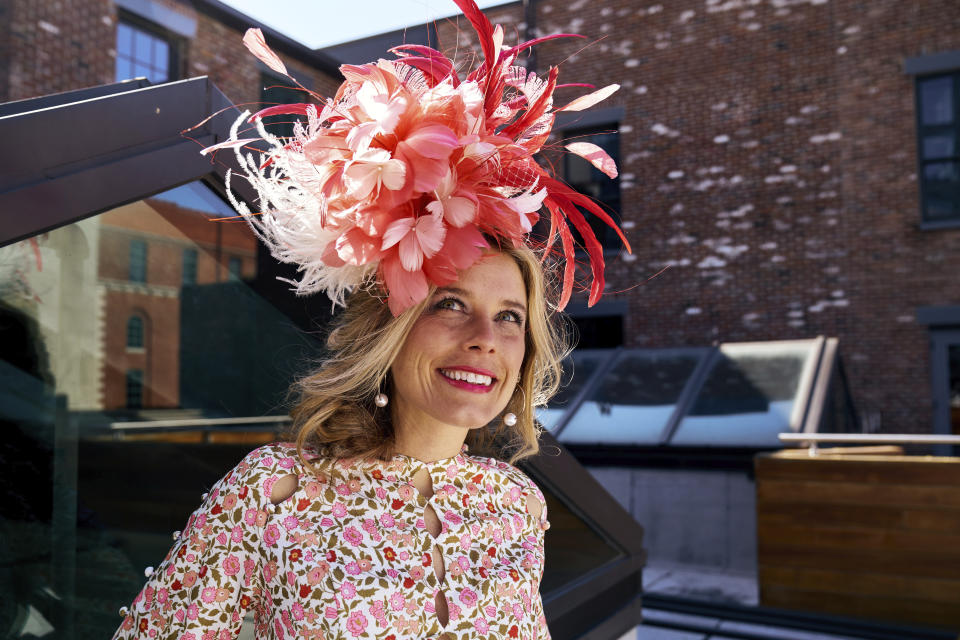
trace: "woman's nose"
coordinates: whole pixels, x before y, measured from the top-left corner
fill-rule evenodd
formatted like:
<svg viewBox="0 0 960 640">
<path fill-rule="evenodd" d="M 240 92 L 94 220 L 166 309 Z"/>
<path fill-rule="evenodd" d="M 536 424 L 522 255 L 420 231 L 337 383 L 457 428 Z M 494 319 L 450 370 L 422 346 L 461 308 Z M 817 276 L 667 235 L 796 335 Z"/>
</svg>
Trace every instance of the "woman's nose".
<svg viewBox="0 0 960 640">
<path fill-rule="evenodd" d="M 494 320 L 479 316 L 475 316 L 468 324 L 465 328 L 466 332 L 464 342 L 465 348 L 486 352 L 491 352 L 495 350 L 496 346 L 496 340 L 495 325 Z"/>
</svg>

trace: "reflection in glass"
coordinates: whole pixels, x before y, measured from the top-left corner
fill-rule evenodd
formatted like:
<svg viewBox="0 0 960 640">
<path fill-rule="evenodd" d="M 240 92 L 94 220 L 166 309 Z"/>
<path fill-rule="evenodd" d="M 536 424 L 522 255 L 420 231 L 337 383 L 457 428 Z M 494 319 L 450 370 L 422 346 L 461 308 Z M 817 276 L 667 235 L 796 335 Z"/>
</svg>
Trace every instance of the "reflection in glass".
<svg viewBox="0 0 960 640">
<path fill-rule="evenodd" d="M 960 345 L 955 344 L 949 346 L 948 350 L 949 384 L 951 423 L 953 434 L 960 435 Z"/>
<path fill-rule="evenodd" d="M 537 412 L 537 418 L 546 429 L 552 431 L 558 424 L 570 404 L 578 395 L 600 365 L 610 358 L 615 356 L 616 351 L 604 351 L 602 352 L 575 352 L 563 363 L 563 376 L 559 392 L 550 401 L 548 407 L 538 407 Z"/>
<path fill-rule="evenodd" d="M 580 517 L 570 509 L 545 487 L 541 487 L 546 501 L 548 518 L 551 525 L 545 534 L 545 552 L 547 560 L 541 583 L 541 594 L 546 596 L 552 591 L 565 585 L 570 585 L 575 580 L 621 556 L 620 552 L 611 546 Z"/>
<path fill-rule="evenodd" d="M 923 157 L 926 159 L 938 159 L 953 156 L 955 151 L 954 139 L 952 135 L 934 135 L 932 136 L 925 136 L 922 143 L 923 147 Z"/>
<path fill-rule="evenodd" d="M 256 282 L 260 268 L 255 237 L 245 223 L 213 221 L 235 213 L 206 186 L 196 182 L 0 249 L 0 594 L 0 618 L 15 637 L 46 628 L 53 637 L 109 638 L 119 623 L 117 608 L 129 604 L 143 584 L 143 567 L 158 564 L 170 545 L 170 532 L 181 527 L 200 500 L 200 493 L 258 444 L 277 439 L 272 426 L 254 432 L 155 429 L 134 434 L 117 428 L 130 421 L 282 415 L 287 386 L 320 353 L 319 344 L 264 298 L 265 293 L 288 286 L 273 280 Z M 229 280 L 230 257 L 247 280 Z M 27 629 L 25 611 L 35 612 Z"/>
<path fill-rule="evenodd" d="M 674 411 L 676 402 L 703 354 L 698 352 L 664 354 L 653 351 L 625 353 L 610 372 L 606 374 L 590 397 L 582 403 L 576 414 L 557 437 L 566 444 L 594 443 L 613 444 L 654 444 L 660 441 L 663 431 Z"/>
<path fill-rule="evenodd" d="M 138 315 L 132 315 L 128 321 L 127 328 L 127 348 L 144 348 L 144 326 L 143 319 Z"/>
<path fill-rule="evenodd" d="M 743 446 L 779 446 L 777 434 L 794 429 L 803 407 L 795 401 L 805 390 L 801 388 L 801 382 L 810 378 L 815 361 L 815 341 L 794 341 L 790 342 L 730 344 L 723 345 L 687 415 L 683 418 L 671 441 L 672 445 Z"/>
<path fill-rule="evenodd" d="M 960 213 L 960 162 L 934 162 L 925 164 L 923 168 L 923 181 L 927 218 L 933 219 L 953 217 Z"/>
<path fill-rule="evenodd" d="M 953 120 L 953 78 L 949 76 L 929 79 L 919 81 L 919 85 L 921 109 L 921 125 L 937 125 L 950 124 Z"/>
</svg>

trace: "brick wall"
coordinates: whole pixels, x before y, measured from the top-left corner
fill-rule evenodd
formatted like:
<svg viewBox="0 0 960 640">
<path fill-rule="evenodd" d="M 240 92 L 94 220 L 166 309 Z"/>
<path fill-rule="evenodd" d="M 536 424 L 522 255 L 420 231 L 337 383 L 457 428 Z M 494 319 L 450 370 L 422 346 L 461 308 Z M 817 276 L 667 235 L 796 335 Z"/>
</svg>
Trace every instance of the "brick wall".
<svg viewBox="0 0 960 640">
<path fill-rule="evenodd" d="M 2 0 L 0 14 L 10 31 L 12 40 L 0 52 L 9 51 L 8 57 L 0 56 L 0 101 L 17 100 L 114 82 L 118 10 L 112 0 Z M 243 33 L 193 8 L 189 3 L 166 0 L 159 4 L 197 21 L 196 37 L 183 43 L 184 60 L 180 64 L 187 77 L 209 75 L 220 89 L 237 104 L 259 101 L 261 88 L 260 65 L 242 44 Z M 324 95 L 333 95 L 340 80 L 284 54 L 279 54 L 290 70 L 316 91 Z"/>
<path fill-rule="evenodd" d="M 713 342 L 837 336 L 859 408 L 881 417 L 883 430 L 929 432 L 931 423 L 928 330 L 915 320 L 918 306 L 960 303 L 960 230 L 921 231 L 917 188 L 913 83 L 903 72 L 904 58 L 960 49 L 960 16 L 951 0 L 682 0 L 666 3 L 613 0 L 536 1 L 536 33 L 576 32 L 590 40 L 548 42 L 537 49 L 537 69 L 563 62 L 562 80 L 623 85 L 602 107 L 622 107 L 620 163 L 624 225 L 635 247 L 635 255 L 608 257 L 609 300 L 627 300 L 626 342 L 636 346 L 706 345 Z M 0 89 L 8 100 L 112 81 L 116 10 L 110 0 L 2 0 L 0 9 L 11 30 L 11 54 Z M 237 103 L 259 99 L 259 69 L 240 44 L 240 33 L 175 0 L 168 5 L 197 19 L 197 37 L 187 45 L 187 75 L 208 74 Z M 477 45 L 469 25 L 461 18 L 438 22 L 443 50 L 465 64 Z M 520 2 L 490 9 L 491 19 L 504 25 L 508 44 L 518 41 L 526 28 Z M 332 94 L 337 82 L 284 56 L 292 69 L 311 78 L 318 92 Z M 636 286 L 667 265 L 670 269 L 644 286 Z M 559 103 L 576 93 L 560 91 Z"/>
<path fill-rule="evenodd" d="M 665 3 L 613 0 L 537 1 L 537 35 L 574 31 L 591 39 L 554 41 L 538 47 L 537 70 L 562 62 L 561 81 L 588 81 L 600 87 L 617 81 L 623 88 L 599 107 L 622 107 L 620 164 L 624 225 L 635 248 L 634 255 L 608 258 L 608 300 L 627 300 L 626 342 L 634 346 L 702 345 L 719 342 L 838 336 L 856 401 L 888 431 L 929 431 L 932 423 L 928 329 L 915 323 L 918 306 L 960 303 L 960 230 L 919 230 L 913 79 L 903 73 L 904 58 L 960 49 L 960 17 L 951 1 L 753 0 L 681 0 Z M 452 23 L 440 23 L 444 51 L 475 45 L 469 25 L 461 17 L 459 43 Z M 512 3 L 487 14 L 505 24 L 506 40 L 524 27 L 521 5 Z M 669 264 L 667 272 L 626 294 L 613 293 L 633 287 Z M 562 104 L 575 93 L 560 91 L 556 100 Z"/>
<path fill-rule="evenodd" d="M 7 77 L 0 83 L 1 101 L 22 99 L 112 82 L 114 71 L 113 49 L 115 45 L 115 10 L 111 0 L 61 0 L 57 2 L 42 0 L 5 0 L 3 19 L 9 21 L 9 59 L 6 67 Z"/>
</svg>

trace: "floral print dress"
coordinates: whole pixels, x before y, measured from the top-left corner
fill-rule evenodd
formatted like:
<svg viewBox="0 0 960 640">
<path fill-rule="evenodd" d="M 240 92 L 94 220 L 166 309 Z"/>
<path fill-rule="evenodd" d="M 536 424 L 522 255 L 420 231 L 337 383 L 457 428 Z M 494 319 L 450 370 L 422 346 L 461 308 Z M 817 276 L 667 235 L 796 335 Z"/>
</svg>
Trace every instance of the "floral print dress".
<svg viewBox="0 0 960 640">
<path fill-rule="evenodd" d="M 211 489 L 167 555 L 133 603 L 113 639 L 229 640 L 238 634 L 246 612 L 253 612 L 257 639 L 371 640 L 496 638 L 529 640 L 549 638 L 539 593 L 544 557 L 543 533 L 548 526 L 545 507 L 538 519 L 527 512 L 527 496 L 534 496 L 545 506 L 541 492 L 525 474 L 504 462 L 465 453 L 429 464 L 400 454 L 389 461 L 313 460 L 320 473 L 315 475 L 298 460 L 293 444 L 273 444 L 256 449 Z M 275 506 L 269 499 L 275 482 L 293 473 L 300 480 L 294 493 Z M 424 467 L 429 473 L 434 494 L 428 499 L 416 490 L 411 479 Z M 442 524 L 435 539 L 425 525 L 425 509 L 430 505 Z M 434 606 L 439 590 L 446 598 L 449 615 L 443 627 Z M 446 570 L 441 582 L 433 565 L 438 556 Z"/>
</svg>

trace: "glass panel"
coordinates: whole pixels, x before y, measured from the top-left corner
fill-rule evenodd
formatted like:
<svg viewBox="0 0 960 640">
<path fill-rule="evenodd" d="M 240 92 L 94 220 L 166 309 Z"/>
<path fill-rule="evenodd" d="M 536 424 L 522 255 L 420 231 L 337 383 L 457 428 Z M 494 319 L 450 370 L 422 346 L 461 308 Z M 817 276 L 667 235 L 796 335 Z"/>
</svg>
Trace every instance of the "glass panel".
<svg viewBox="0 0 960 640">
<path fill-rule="evenodd" d="M 611 371 L 607 373 L 589 399 L 582 404 L 567 426 L 557 437 L 565 444 L 658 444 L 668 421 L 675 409 L 675 404 L 704 352 L 670 353 L 659 353 L 655 351 L 634 351 L 625 353 Z"/>
<path fill-rule="evenodd" d="M 125 58 L 118 55 L 115 62 L 115 80 L 120 81 L 125 80 L 130 78 L 132 74 L 130 61 Z"/>
<path fill-rule="evenodd" d="M 127 348 L 141 348 L 144 346 L 143 321 L 140 317 L 135 315 L 129 319 L 127 327 Z"/>
<path fill-rule="evenodd" d="M 950 410 L 952 433 L 960 436 L 960 345 L 950 345 L 948 349 L 949 383 L 950 397 Z"/>
<path fill-rule="evenodd" d="M 575 399 L 590 380 L 600 365 L 617 354 L 613 350 L 600 352 L 575 352 L 564 363 L 564 372 L 560 390 L 551 400 L 548 406 L 537 409 L 537 418 L 546 429 L 553 430 L 566 411 L 570 403 Z"/>
<path fill-rule="evenodd" d="M 122 55 L 128 57 L 133 57 L 133 31 L 131 27 L 123 23 L 118 23 L 117 40 L 117 51 L 118 57 Z"/>
<path fill-rule="evenodd" d="M 161 39 L 156 39 L 154 42 L 154 53 L 152 61 L 153 66 L 165 75 L 169 64 L 169 58 L 170 54 L 169 50 L 169 46 L 167 42 Z"/>
<path fill-rule="evenodd" d="M 954 137 L 951 135 L 938 135 L 934 136 L 925 136 L 922 143 L 923 149 L 923 156 L 927 159 L 935 159 L 949 157 L 953 156 L 955 152 Z"/>
<path fill-rule="evenodd" d="M 942 77 L 919 81 L 921 112 L 921 125 L 941 125 L 953 122 L 954 107 L 953 102 L 953 80 L 951 76 Z"/>
<path fill-rule="evenodd" d="M 235 214 L 204 185 L 196 182 L 0 249 L 0 572 L 0 621 L 8 637 L 109 638 L 121 622 L 117 609 L 130 603 L 144 583 L 144 567 L 158 564 L 171 545 L 171 532 L 182 527 L 203 492 L 256 445 L 277 439 L 272 427 L 258 425 L 189 431 L 122 429 L 130 421 L 269 415 L 283 413 L 286 389 L 298 370 L 319 358 L 322 345 L 264 298 L 290 299 L 289 285 L 267 276 L 258 282 L 227 281 L 226 268 L 217 268 L 223 255 L 241 256 L 249 279 L 261 272 L 254 235 L 244 223 L 210 221 Z M 142 282 L 131 286 L 128 261 L 137 242 L 151 262 Z M 141 317 L 146 334 L 143 348 L 128 351 L 128 320 Z M 181 259 L 186 250 L 195 253 L 195 285 L 182 287 Z"/>
<path fill-rule="evenodd" d="M 184 249 L 183 254 L 182 281 L 182 285 L 189 285 L 196 284 L 197 268 L 197 251 L 194 249 Z"/>
<path fill-rule="evenodd" d="M 152 43 L 156 39 L 144 32 L 138 29 L 134 29 L 133 48 L 133 55 L 136 60 L 141 63 L 149 64 L 152 59 Z"/>
<path fill-rule="evenodd" d="M 131 370 L 127 372 L 126 381 L 126 408 L 138 409 L 143 407 L 143 370 Z"/>
<path fill-rule="evenodd" d="M 806 398 L 797 398 L 802 391 L 801 380 L 813 373 L 816 340 L 780 342 L 732 344 L 723 345 L 687 415 L 682 420 L 669 444 L 676 445 L 769 447 L 779 446 L 778 433 L 790 431 L 795 423 L 794 413 L 804 406 Z"/>
<path fill-rule="evenodd" d="M 228 274 L 231 279 L 238 280 L 242 278 L 242 259 L 238 257 L 230 257 L 228 264 Z"/>
<path fill-rule="evenodd" d="M 578 578 L 622 555 L 619 551 L 612 547 L 581 518 L 570 509 L 545 487 L 541 487 L 546 501 L 548 519 L 551 525 L 544 537 L 546 562 L 541 583 L 541 594 L 545 596 L 554 590 L 571 584 Z"/>
<path fill-rule="evenodd" d="M 129 264 L 129 279 L 131 282 L 142 283 L 146 283 L 147 263 L 147 244 L 144 240 L 138 239 L 133 239 L 130 241 Z"/>
<path fill-rule="evenodd" d="M 937 162 L 925 164 L 923 168 L 923 183 L 925 203 L 925 217 L 929 220 L 951 218 L 960 214 L 960 162 Z"/>
<path fill-rule="evenodd" d="M 149 79 L 151 78 L 151 71 L 150 67 L 144 64 L 138 62 L 134 64 L 134 68 L 133 72 L 132 77 L 143 77 Z"/>
</svg>

